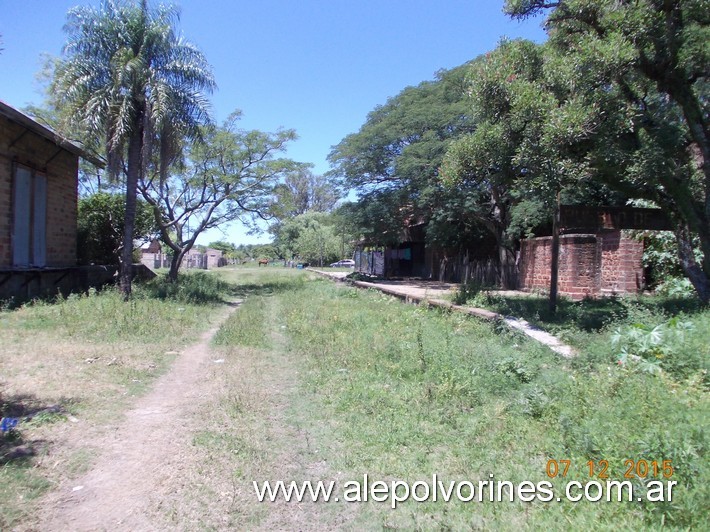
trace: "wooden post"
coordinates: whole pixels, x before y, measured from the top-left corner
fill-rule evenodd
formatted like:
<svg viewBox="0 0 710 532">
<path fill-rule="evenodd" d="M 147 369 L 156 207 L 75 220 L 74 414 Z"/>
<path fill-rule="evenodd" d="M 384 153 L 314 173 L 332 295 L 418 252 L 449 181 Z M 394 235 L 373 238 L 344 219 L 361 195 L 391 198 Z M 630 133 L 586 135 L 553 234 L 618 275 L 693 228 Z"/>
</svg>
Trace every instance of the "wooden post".
<svg viewBox="0 0 710 532">
<path fill-rule="evenodd" d="M 557 307 L 558 283 L 559 259 L 559 232 L 560 210 L 560 193 L 558 190 L 556 198 L 553 216 L 552 242 L 551 253 L 551 274 L 550 283 L 549 306 L 549 310 L 551 314 L 555 314 Z"/>
</svg>

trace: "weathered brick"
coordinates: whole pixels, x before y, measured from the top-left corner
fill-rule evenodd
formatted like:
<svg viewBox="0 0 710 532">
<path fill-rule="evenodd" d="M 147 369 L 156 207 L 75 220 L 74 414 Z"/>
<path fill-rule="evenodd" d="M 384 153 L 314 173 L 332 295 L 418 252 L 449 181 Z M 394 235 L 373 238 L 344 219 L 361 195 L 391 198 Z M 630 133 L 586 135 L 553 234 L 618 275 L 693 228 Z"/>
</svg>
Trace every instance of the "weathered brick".
<svg viewBox="0 0 710 532">
<path fill-rule="evenodd" d="M 22 134 L 25 128 L 0 115 L 0 245 L 0 268 L 11 266 L 12 262 L 10 239 L 12 220 L 12 205 L 13 161 L 28 167 L 47 176 L 47 266 L 71 266 L 76 264 L 77 200 L 77 191 L 78 157 L 65 150 L 56 155 L 58 145 L 34 133 Z"/>
<path fill-rule="evenodd" d="M 558 288 L 560 293 L 577 299 L 611 293 L 630 293 L 639 291 L 643 284 L 643 270 L 641 261 L 643 250 L 643 243 L 625 238 L 619 231 L 599 233 L 594 235 L 563 235 L 560 239 L 560 254 L 558 278 Z M 551 257 L 551 237 L 539 237 L 523 241 L 521 247 L 521 265 L 520 270 L 521 288 L 527 290 L 549 290 Z"/>
</svg>

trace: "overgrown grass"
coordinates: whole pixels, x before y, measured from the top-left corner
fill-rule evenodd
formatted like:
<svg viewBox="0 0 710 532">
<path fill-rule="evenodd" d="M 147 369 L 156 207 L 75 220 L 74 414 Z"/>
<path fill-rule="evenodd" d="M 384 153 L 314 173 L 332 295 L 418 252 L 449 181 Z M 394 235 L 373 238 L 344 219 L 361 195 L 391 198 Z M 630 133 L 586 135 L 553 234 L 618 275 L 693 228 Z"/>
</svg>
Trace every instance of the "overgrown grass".
<svg viewBox="0 0 710 532">
<path fill-rule="evenodd" d="M 219 277 L 236 288 L 195 298 L 165 286 L 126 305 L 113 292 L 26 307 L 14 313 L 0 313 L 0 356 L 10 369 L 3 378 L 17 391 L 34 389 L 40 404 L 52 404 L 63 396 L 73 402 L 68 411 L 87 417 L 94 409 L 116 407 L 135 379 L 148 381 L 161 366 L 149 368 L 201 329 L 218 299 L 238 297 L 247 300 L 218 333 L 214 346 L 225 363 L 215 366 L 214 377 L 221 382 L 223 395 L 214 401 L 195 430 L 193 441 L 202 469 L 183 483 L 175 516 L 191 517 L 197 528 L 292 528 L 289 516 L 314 514 L 310 527 L 433 529 L 579 529 L 702 528 L 707 521 L 710 479 L 707 426 L 710 413 L 706 375 L 710 327 L 709 312 L 686 308 L 681 318 L 693 323 L 692 330 L 669 351 L 679 369 L 664 358 L 660 375 L 645 372 L 630 364 L 616 364 L 611 337 L 617 327 L 666 321 L 677 308 L 624 301 L 600 302 L 598 307 L 564 302 L 562 316 L 544 317 L 544 301 L 512 301 L 494 310 L 525 317 L 572 339 L 582 354 L 569 362 L 517 333 L 453 313 L 412 306 L 380 293 L 338 285 L 292 269 L 239 269 L 223 271 Z M 547 502 L 404 502 L 395 511 L 383 503 L 325 505 L 326 520 L 306 504 L 274 506 L 256 503 L 251 480 L 363 480 L 430 480 L 434 473 L 443 481 L 510 480 L 547 481 L 546 466 L 550 459 L 571 461 L 568 477 L 554 479 L 557 496 L 566 480 L 590 481 L 587 462 L 607 460 L 611 479 L 623 480 L 625 460 L 672 461 L 676 485 L 673 502 L 591 503 Z M 18 460 L 0 470 L 1 527 L 13 528 L 54 480 L 52 473 Z M 21 434 L 28 442 L 48 438 L 58 419 Z M 81 469 L 92 456 L 90 452 L 60 458 L 74 470 Z M 227 494 L 233 494 L 232 505 L 218 515 L 209 510 Z M 122 331 L 126 324 L 150 320 L 153 329 L 136 325 L 137 336 Z M 213 278 L 195 281 L 201 294 L 211 294 Z M 644 480 L 633 478 L 637 494 L 644 491 Z M 122 363 L 107 365 L 115 357 Z M 273 478 L 274 471 L 288 476 Z"/>
<path fill-rule="evenodd" d="M 549 299 L 545 296 L 528 295 L 524 296 L 498 296 L 495 291 L 483 292 L 479 289 L 470 288 L 461 293 L 462 303 L 469 303 L 473 300 L 499 313 L 525 318 L 533 323 L 558 331 L 568 329 L 589 332 L 598 332 L 610 324 L 629 323 L 659 316 L 668 316 L 682 314 L 692 315 L 704 311 L 697 300 L 688 298 L 642 297 L 613 297 L 575 301 L 563 297 L 559 299 L 556 313 L 552 314 L 549 310 Z"/>
<path fill-rule="evenodd" d="M 102 423 L 117 415 L 132 397 L 144 393 L 157 376 L 163 373 L 179 351 L 209 325 L 218 308 L 217 304 L 232 296 L 228 284 L 209 274 L 191 274 L 181 278 L 179 284 L 171 284 L 160 278 L 147 284 L 135 284 L 133 298 L 126 303 L 116 288 L 58 299 L 54 302 L 34 301 L 13 310 L 0 311 L 0 414 L 20 418 L 21 422 L 14 434 L 0 436 L 0 484 L 3 488 L 0 492 L 0 528 L 11 528 L 32 510 L 32 500 L 64 476 L 74 474 L 83 467 L 80 462 L 69 467 L 78 456 L 83 463 L 93 455 L 89 450 L 67 451 L 49 444 L 57 440 L 53 433 L 80 426 L 67 422 L 68 417 L 75 417 L 85 424 Z M 47 407 L 58 413 L 50 417 L 40 416 L 27 423 L 27 415 Z M 45 467 L 44 456 L 50 451 L 58 468 Z"/>
<path fill-rule="evenodd" d="M 209 272 L 195 272 L 190 274 L 181 273 L 175 283 L 169 282 L 166 276 L 162 276 L 139 287 L 138 296 L 145 299 L 154 299 L 196 304 L 214 304 L 223 302 L 225 295 L 231 291 L 232 287 L 218 276 Z"/>
<path fill-rule="evenodd" d="M 299 292 L 304 288 L 306 281 L 305 273 L 295 270 L 266 271 L 242 269 L 235 269 L 219 272 L 222 278 L 231 282 L 232 289 L 238 296 L 247 300 L 246 305 L 231 317 L 219 330 L 214 339 L 214 344 L 220 346 L 234 345 L 265 348 L 270 345 L 272 324 L 266 313 L 269 306 L 266 299 L 281 295 L 285 292 Z"/>
<path fill-rule="evenodd" d="M 165 508 L 171 526 L 178 527 L 188 519 L 198 529 L 247 529 L 276 530 L 299 529 L 333 529 L 343 520 L 337 506 L 327 509 L 332 519 L 320 520 L 319 511 L 300 505 L 256 504 L 252 484 L 253 480 L 274 478 L 297 479 L 312 478 L 309 474 L 311 462 L 320 463 L 319 442 L 315 440 L 314 426 L 321 406 L 300 388 L 301 360 L 294 358 L 286 347 L 287 333 L 283 312 L 284 294 L 300 294 L 306 298 L 314 277 L 301 270 L 237 268 L 221 270 L 219 275 L 235 284 L 235 292 L 246 299 L 218 332 L 213 342 L 214 356 L 223 359 L 211 379 L 221 393 L 212 397 L 193 433 L 194 460 L 199 462 L 198 470 L 184 479 L 175 503 Z M 223 504 L 225 493 L 232 498 L 227 507 Z"/>
<path fill-rule="evenodd" d="M 548 298 L 539 296 L 499 296 L 494 292 L 467 289 L 459 292 L 460 303 L 483 307 L 502 314 L 526 319 L 533 324 L 554 334 L 576 347 L 580 354 L 576 362 L 577 368 L 619 362 L 627 363 L 620 350 L 641 330 L 661 336 L 666 328 L 666 337 L 656 338 L 656 365 L 674 379 L 682 381 L 689 378 L 697 378 L 704 382 L 704 386 L 710 386 L 710 310 L 702 307 L 696 299 L 686 298 L 651 297 L 647 296 L 639 297 L 588 299 L 577 301 L 560 298 L 556 314 L 549 313 Z M 671 334 L 666 326 L 669 322 L 688 330 L 688 334 L 681 337 Z M 620 336 L 620 345 L 614 346 L 614 336 Z M 635 357 L 628 361 L 633 367 Z M 631 354 L 641 356 L 640 352 Z"/>
<path fill-rule="evenodd" d="M 366 472 L 371 479 L 430 480 L 433 473 L 446 480 L 483 480 L 544 481 L 548 459 L 572 461 L 567 480 L 590 481 L 587 461 L 608 460 L 611 479 L 624 480 L 624 460 L 672 461 L 677 486 L 672 502 L 594 503 L 424 503 L 406 502 L 393 511 L 383 504 L 362 505 L 354 527 L 453 528 L 524 528 L 579 529 L 659 527 L 703 527 L 706 522 L 709 480 L 707 422 L 710 409 L 701 374 L 695 370 L 687 380 L 650 374 L 613 364 L 609 350 L 604 356 L 588 355 L 570 363 L 516 334 L 459 315 L 405 305 L 378 293 L 337 286 L 322 280 L 274 293 L 283 314 L 287 348 L 294 358 L 301 361 L 304 386 L 301 393 L 314 404 L 312 426 L 324 427 L 316 444 L 332 467 L 349 479 L 361 479 Z M 637 495 L 644 491 L 644 479 L 634 478 Z M 689 341 L 697 347 L 706 340 L 703 332 Z M 221 342 L 246 342 L 241 337 L 226 335 Z M 626 309 L 629 321 L 644 309 Z M 564 479 L 554 480 L 559 495 Z M 692 319 L 708 319 L 702 312 Z"/>
</svg>

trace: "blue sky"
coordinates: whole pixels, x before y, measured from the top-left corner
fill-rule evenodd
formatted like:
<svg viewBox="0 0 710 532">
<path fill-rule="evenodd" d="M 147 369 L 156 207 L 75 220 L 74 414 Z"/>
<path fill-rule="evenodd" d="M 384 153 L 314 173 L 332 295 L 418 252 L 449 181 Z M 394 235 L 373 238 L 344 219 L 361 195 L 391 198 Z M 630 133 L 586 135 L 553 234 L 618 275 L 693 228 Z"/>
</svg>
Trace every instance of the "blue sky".
<svg viewBox="0 0 710 532">
<path fill-rule="evenodd" d="M 212 66 L 219 89 L 212 96 L 214 118 L 221 122 L 235 109 L 243 110 L 242 128 L 274 131 L 280 127 L 296 129 L 299 137 L 286 154 L 295 160 L 313 163 L 316 174 L 329 170 L 326 158 L 332 146 L 361 127 L 369 111 L 406 87 L 433 78 L 436 70 L 453 68 L 494 48 L 501 37 L 524 37 L 540 42 L 546 38 L 539 20 L 513 21 L 502 15 L 503 0 L 185 0 L 172 2 L 181 7 L 180 31 L 203 51 Z M 65 36 L 62 30 L 68 9 L 76 5 L 99 5 L 99 0 L 0 0 L 0 31 L 4 50 L 0 53 L 0 99 L 18 108 L 41 101 L 35 76 L 41 66 L 41 53 L 60 56 Z M 246 236 L 239 226 L 227 229 L 227 239 L 237 244 L 268 240 L 268 236 Z M 199 240 L 204 243 L 224 237 L 217 231 Z"/>
</svg>

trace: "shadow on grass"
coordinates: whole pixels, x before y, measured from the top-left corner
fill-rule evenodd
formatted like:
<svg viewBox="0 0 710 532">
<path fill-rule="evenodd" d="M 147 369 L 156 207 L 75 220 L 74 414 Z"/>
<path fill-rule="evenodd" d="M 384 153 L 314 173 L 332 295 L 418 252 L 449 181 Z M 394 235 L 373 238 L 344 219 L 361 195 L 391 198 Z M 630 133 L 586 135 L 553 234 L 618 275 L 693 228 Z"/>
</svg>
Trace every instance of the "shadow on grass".
<svg viewBox="0 0 710 532">
<path fill-rule="evenodd" d="M 571 327 L 588 332 L 598 331 L 612 322 L 622 322 L 628 320 L 640 308 L 649 313 L 671 316 L 682 313 L 694 314 L 705 309 L 698 300 L 693 298 L 669 298 L 655 297 L 619 298 L 611 297 L 599 299 L 586 299 L 579 301 L 559 299 L 557 312 L 553 315 L 549 310 L 549 301 L 547 297 L 527 297 L 501 296 L 491 293 L 487 298 L 487 307 L 501 314 L 518 317 L 540 326 L 550 325 L 564 327 Z"/>
<path fill-rule="evenodd" d="M 28 464 L 41 448 L 47 445 L 47 441 L 40 439 L 27 440 L 22 427 L 29 423 L 37 424 L 53 422 L 67 413 L 67 405 L 75 402 L 70 399 L 63 399 L 57 404 L 49 405 L 38 400 L 36 396 L 29 394 L 16 394 L 11 396 L 5 395 L 0 396 L 0 417 L 17 421 L 17 426 L 8 431 L 0 433 L 0 466 L 11 464 L 23 466 Z"/>
<path fill-rule="evenodd" d="M 150 281 L 137 284 L 134 291 L 135 296 L 139 298 L 166 300 L 202 305 L 218 304 L 225 302 L 225 297 L 233 289 L 232 285 L 214 276 L 204 272 L 197 272 L 186 274 L 179 274 L 177 282 L 171 282 L 166 275 L 161 275 Z"/>
<path fill-rule="evenodd" d="M 232 286 L 232 292 L 235 297 L 245 298 L 251 296 L 270 296 L 284 292 L 297 290 L 302 288 L 302 283 L 267 282 L 262 284 L 254 283 Z"/>
<path fill-rule="evenodd" d="M 146 281 L 134 281 L 133 286 L 132 297 L 138 299 L 153 299 L 200 305 L 217 305 L 227 303 L 234 298 L 243 298 L 253 295 L 269 295 L 274 293 L 293 290 L 301 288 L 304 282 L 303 278 L 288 278 L 273 280 L 262 283 L 250 283 L 242 284 L 226 281 L 216 275 L 201 271 L 180 274 L 176 282 L 169 281 L 166 274 L 160 274 L 157 278 Z M 0 302 L 0 310 L 14 310 L 24 305 L 28 301 L 12 299 Z M 36 299 L 32 300 L 47 303 L 59 302 L 65 298 L 55 296 Z M 117 286 L 111 285 L 95 291 L 105 291 L 118 290 Z"/>
<path fill-rule="evenodd" d="M 244 298 L 255 295 L 266 296 L 280 292 L 296 290 L 304 286 L 304 279 L 297 277 L 293 278 L 271 279 L 262 283 L 248 283 L 242 284 L 232 281 L 226 281 L 213 274 L 202 272 L 193 272 L 179 275 L 177 282 L 170 282 L 165 275 L 148 282 L 140 284 L 135 292 L 137 297 L 141 297 L 175 301 L 200 305 L 223 304 L 234 298 Z"/>
</svg>

